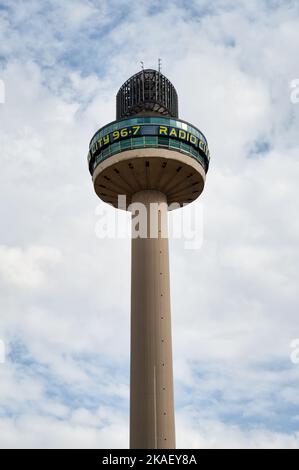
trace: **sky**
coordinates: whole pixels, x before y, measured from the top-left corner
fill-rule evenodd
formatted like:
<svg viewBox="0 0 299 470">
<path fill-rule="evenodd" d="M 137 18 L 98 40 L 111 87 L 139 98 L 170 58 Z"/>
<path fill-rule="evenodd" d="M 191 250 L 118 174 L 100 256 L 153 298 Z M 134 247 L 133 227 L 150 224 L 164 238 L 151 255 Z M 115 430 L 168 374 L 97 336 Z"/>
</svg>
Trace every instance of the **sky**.
<svg viewBox="0 0 299 470">
<path fill-rule="evenodd" d="M 141 60 L 147 68 L 157 68 L 158 58 L 162 58 L 162 71 L 178 90 L 180 117 L 198 126 L 208 139 L 211 158 L 204 194 L 189 209 L 204 214 L 194 229 L 203 234 L 200 247 L 187 250 L 185 240 L 170 238 L 170 260 L 177 448 L 299 448 L 299 356 L 293 348 L 299 345 L 298 285 L 299 263 L 298 241 L 299 121 L 299 72 L 298 57 L 299 35 L 299 2 L 295 0 L 211 0 L 135 1 L 111 0 L 22 0 L 0 0 L 0 156 L 1 160 L 0 245 L 0 448 L 127 448 L 129 440 L 130 248 L 130 237 L 99 238 L 96 228 L 101 211 L 114 211 L 95 196 L 87 166 L 88 143 L 97 129 L 115 119 L 115 94 L 124 81 L 139 70 Z M 179 224 L 179 210 L 169 214 L 170 223 Z M 129 214 L 121 214 L 120 225 L 129 221 Z"/>
</svg>

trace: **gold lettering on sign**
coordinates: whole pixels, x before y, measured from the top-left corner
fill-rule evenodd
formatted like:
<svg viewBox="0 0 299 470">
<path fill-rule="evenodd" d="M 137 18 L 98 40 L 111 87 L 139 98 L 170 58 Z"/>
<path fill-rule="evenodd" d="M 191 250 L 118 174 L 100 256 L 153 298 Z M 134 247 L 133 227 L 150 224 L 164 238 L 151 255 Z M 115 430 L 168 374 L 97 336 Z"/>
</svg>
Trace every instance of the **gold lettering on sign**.
<svg viewBox="0 0 299 470">
<path fill-rule="evenodd" d="M 179 136 L 177 136 L 181 139 L 187 140 L 186 139 L 186 131 L 182 130 L 179 130 Z"/>
<path fill-rule="evenodd" d="M 172 128 L 169 134 L 169 137 L 175 136 L 173 137 L 178 137 L 177 134 L 177 130 L 174 128 Z"/>
<path fill-rule="evenodd" d="M 192 145 L 197 145 L 197 141 L 198 141 L 197 137 L 191 134 L 190 137 L 190 143 L 194 144 Z"/>
<path fill-rule="evenodd" d="M 165 126 L 160 126 L 159 129 L 159 134 L 162 135 L 166 135 L 167 137 L 168 133 L 168 128 Z"/>
</svg>

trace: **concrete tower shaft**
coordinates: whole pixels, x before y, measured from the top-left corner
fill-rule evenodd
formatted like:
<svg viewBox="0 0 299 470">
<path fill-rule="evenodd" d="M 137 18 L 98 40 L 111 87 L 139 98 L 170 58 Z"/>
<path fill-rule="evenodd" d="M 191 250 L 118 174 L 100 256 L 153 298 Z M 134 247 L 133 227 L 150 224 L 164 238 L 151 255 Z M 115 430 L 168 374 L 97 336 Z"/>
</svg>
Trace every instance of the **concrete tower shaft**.
<svg viewBox="0 0 299 470">
<path fill-rule="evenodd" d="M 131 328 L 131 352 L 130 417 L 130 448 L 175 448 L 174 402 L 173 387 L 171 324 L 168 241 L 167 234 L 167 200 L 165 194 L 152 190 L 144 190 L 133 194 L 132 203 L 141 203 L 146 208 L 147 216 L 147 238 L 136 238 L 132 235 Z M 158 234 L 157 238 L 151 238 L 150 229 L 156 226 Z"/>
</svg>

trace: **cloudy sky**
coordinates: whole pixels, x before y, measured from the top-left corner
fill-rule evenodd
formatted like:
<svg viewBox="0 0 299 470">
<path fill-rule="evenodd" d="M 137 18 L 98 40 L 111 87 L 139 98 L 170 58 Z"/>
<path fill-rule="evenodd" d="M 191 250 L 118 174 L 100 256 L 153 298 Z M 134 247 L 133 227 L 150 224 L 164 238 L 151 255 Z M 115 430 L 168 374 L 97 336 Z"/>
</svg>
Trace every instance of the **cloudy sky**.
<svg viewBox="0 0 299 470">
<path fill-rule="evenodd" d="M 291 360 L 291 342 L 299 338 L 298 291 L 299 252 L 298 189 L 299 174 L 298 145 L 299 107 L 291 85 L 299 76 L 299 1 L 284 0 L 188 0 L 166 1 L 80 0 L 0 0 L 0 93 L 1 204 L 0 275 L 0 347 L 6 346 L 5 362 L 0 364 L 0 447 L 128 447 L 130 271 L 130 238 L 102 239 L 96 236 L 96 226 L 104 204 L 94 195 L 86 159 L 89 141 L 96 129 L 115 119 L 115 94 L 122 83 L 140 68 L 140 59 L 149 67 L 157 67 L 158 56 L 162 58 L 162 70 L 179 92 L 180 117 L 199 127 L 207 136 L 212 157 L 204 194 L 191 210 L 203 212 L 203 243 L 199 250 L 186 249 L 184 240 L 170 240 L 177 447 L 184 448 L 251 447 L 299 447 L 299 363 Z M 121 221 L 124 225 L 129 216 L 123 213 Z M 175 222 L 178 215 L 172 212 L 170 219 Z"/>
</svg>

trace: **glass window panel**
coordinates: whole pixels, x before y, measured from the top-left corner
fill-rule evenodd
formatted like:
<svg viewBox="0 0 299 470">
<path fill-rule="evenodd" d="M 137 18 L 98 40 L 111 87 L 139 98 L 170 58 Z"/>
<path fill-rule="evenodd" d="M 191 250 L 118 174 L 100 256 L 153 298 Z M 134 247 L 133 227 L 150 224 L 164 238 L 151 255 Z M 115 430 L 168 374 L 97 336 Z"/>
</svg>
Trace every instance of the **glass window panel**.
<svg viewBox="0 0 299 470">
<path fill-rule="evenodd" d="M 120 148 L 123 149 L 131 148 L 132 140 L 133 139 L 130 139 L 126 140 L 120 141 Z"/>
<path fill-rule="evenodd" d="M 102 151 L 102 156 L 105 157 L 109 155 L 110 155 L 110 146 L 108 147 Z"/>
<path fill-rule="evenodd" d="M 132 139 L 133 148 L 134 147 L 139 147 L 144 145 L 144 139 L 143 137 L 140 137 Z"/>
<path fill-rule="evenodd" d="M 158 143 L 159 145 L 168 147 L 169 143 L 169 139 L 166 137 L 158 137 Z"/>
<path fill-rule="evenodd" d="M 181 150 L 188 152 L 189 152 L 190 148 L 191 147 L 187 144 L 181 142 Z"/>
<path fill-rule="evenodd" d="M 142 130 L 143 134 L 148 135 L 155 135 L 156 126 L 147 125 L 142 128 Z"/>
<path fill-rule="evenodd" d="M 173 139 L 169 139 L 169 146 L 173 148 L 180 148 L 180 141 Z"/>
<path fill-rule="evenodd" d="M 163 122 L 163 119 L 159 117 L 152 117 L 151 120 L 152 123 L 158 123 L 156 124 Z"/>
<path fill-rule="evenodd" d="M 110 146 L 111 152 L 111 153 L 115 153 L 120 150 L 120 143 L 118 142 L 116 143 L 115 143 Z"/>
<path fill-rule="evenodd" d="M 103 155 L 102 152 L 96 160 L 97 165 L 99 163 L 103 160 Z"/>
<path fill-rule="evenodd" d="M 201 166 L 205 166 L 205 164 L 204 160 L 201 155 L 198 155 L 197 157 L 198 161 L 203 165 Z"/>
<path fill-rule="evenodd" d="M 146 136 L 145 139 L 145 145 L 152 145 L 157 146 L 157 137 L 152 137 Z"/>
</svg>

